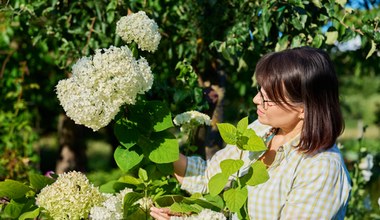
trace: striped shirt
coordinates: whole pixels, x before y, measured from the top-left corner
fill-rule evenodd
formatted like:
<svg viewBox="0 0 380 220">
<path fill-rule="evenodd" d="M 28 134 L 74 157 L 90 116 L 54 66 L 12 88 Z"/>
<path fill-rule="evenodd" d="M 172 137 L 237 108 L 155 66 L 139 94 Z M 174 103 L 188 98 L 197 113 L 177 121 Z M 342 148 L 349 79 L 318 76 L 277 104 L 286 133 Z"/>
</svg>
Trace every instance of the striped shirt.
<svg viewBox="0 0 380 220">
<path fill-rule="evenodd" d="M 344 217 L 349 199 L 351 188 L 351 181 L 340 152 L 335 144 L 331 149 L 316 154 L 312 156 L 298 152 L 296 148 L 300 138 L 299 135 L 282 146 L 277 151 L 274 161 L 267 170 L 270 177 L 267 182 L 254 186 L 248 186 L 248 212 L 250 219 L 319 219 L 344 219 Z M 182 183 L 181 188 L 191 193 L 208 193 L 208 180 L 216 174 L 222 172 L 219 166 L 220 162 L 226 159 L 239 159 L 241 155 L 244 162 L 240 172 L 243 176 L 248 170 L 250 165 L 256 161 L 264 152 L 253 152 L 245 151 L 241 154 L 241 150 L 231 144 L 216 153 L 210 160 L 206 161 L 199 157 L 188 157 L 186 173 Z M 255 131 L 257 135 L 263 137 L 270 131 L 271 127 L 262 125 L 257 120 L 248 126 Z M 233 179 L 234 175 L 229 178 Z"/>
</svg>

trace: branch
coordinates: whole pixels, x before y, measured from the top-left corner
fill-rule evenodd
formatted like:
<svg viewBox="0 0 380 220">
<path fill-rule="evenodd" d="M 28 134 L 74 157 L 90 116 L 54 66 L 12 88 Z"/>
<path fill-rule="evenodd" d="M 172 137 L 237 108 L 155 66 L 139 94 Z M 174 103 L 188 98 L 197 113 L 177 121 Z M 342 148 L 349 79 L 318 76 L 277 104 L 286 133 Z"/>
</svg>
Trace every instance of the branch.
<svg viewBox="0 0 380 220">
<path fill-rule="evenodd" d="M 11 56 L 12 56 L 15 51 L 13 50 L 7 53 L 8 54 L 2 65 L 1 71 L 0 74 L 0 78 L 3 78 L 3 73 L 4 75 L 6 65 L 9 61 Z"/>
<path fill-rule="evenodd" d="M 86 44 L 83 49 L 82 52 L 82 54 L 86 54 L 85 51 L 86 51 L 90 41 L 93 30 L 94 31 L 93 27 L 96 19 L 96 17 L 94 17 L 90 20 L 92 20 L 88 36 L 87 35 L 87 40 Z"/>
<path fill-rule="evenodd" d="M 359 33 L 360 35 L 364 36 L 364 33 L 359 29 L 354 28 L 349 26 L 342 21 L 338 19 L 341 25 L 342 24 L 345 28 L 350 29 L 355 32 Z"/>
</svg>

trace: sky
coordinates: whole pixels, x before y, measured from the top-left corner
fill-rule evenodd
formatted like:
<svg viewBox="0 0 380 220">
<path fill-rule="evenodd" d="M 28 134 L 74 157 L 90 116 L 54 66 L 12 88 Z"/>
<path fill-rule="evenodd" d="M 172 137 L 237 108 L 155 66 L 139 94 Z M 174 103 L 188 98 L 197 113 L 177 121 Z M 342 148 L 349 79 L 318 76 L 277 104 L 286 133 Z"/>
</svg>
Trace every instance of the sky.
<svg viewBox="0 0 380 220">
<path fill-rule="evenodd" d="M 347 2 L 347 6 L 351 8 L 362 8 L 364 4 L 364 0 L 352 0 L 351 2 L 350 0 L 348 4 Z M 375 0 L 375 3 L 373 4 L 378 5 L 380 4 L 380 0 Z"/>
</svg>

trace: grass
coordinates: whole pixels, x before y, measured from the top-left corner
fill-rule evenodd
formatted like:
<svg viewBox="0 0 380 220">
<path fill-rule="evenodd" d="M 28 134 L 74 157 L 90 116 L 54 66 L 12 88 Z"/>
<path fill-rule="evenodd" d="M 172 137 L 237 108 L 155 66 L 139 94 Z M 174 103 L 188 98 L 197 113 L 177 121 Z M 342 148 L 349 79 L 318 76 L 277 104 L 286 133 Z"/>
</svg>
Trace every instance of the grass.
<svg viewBox="0 0 380 220">
<path fill-rule="evenodd" d="M 346 140 L 353 139 L 357 139 L 361 133 L 361 128 L 357 127 L 346 127 L 345 130 L 339 139 L 340 140 Z M 380 138 L 380 130 L 378 126 L 374 125 L 369 125 L 366 130 L 364 134 L 364 138 L 369 139 L 376 139 Z"/>
</svg>

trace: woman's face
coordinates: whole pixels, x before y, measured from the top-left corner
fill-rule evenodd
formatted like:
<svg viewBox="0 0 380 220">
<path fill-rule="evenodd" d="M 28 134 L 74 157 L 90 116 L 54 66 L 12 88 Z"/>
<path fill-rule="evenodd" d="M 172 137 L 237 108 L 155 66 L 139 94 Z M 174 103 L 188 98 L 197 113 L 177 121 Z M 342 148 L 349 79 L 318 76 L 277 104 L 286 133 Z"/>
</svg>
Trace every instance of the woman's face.
<svg viewBox="0 0 380 220">
<path fill-rule="evenodd" d="M 257 105 L 257 110 L 258 120 L 263 124 L 271 126 L 276 128 L 280 128 L 288 130 L 291 129 L 291 130 L 303 124 L 304 113 L 303 106 L 299 104 L 294 106 L 287 106 L 287 108 L 282 107 L 276 103 L 268 99 L 264 90 L 262 88 L 256 95 L 253 99 L 253 103 Z"/>
</svg>

